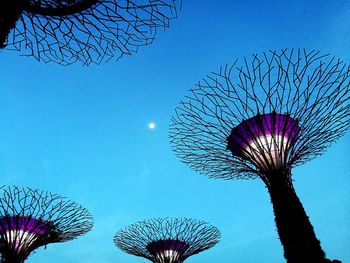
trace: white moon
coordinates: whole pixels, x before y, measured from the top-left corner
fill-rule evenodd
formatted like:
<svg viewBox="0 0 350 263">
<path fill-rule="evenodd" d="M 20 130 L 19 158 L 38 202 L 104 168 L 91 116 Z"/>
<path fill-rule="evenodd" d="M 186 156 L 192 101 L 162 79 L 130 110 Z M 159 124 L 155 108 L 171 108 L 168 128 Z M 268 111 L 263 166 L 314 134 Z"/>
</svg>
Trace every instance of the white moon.
<svg viewBox="0 0 350 263">
<path fill-rule="evenodd" d="M 151 122 L 151 124 L 150 122 L 148 126 L 149 128 L 150 129 L 154 129 L 156 127 L 155 123 Z"/>
</svg>

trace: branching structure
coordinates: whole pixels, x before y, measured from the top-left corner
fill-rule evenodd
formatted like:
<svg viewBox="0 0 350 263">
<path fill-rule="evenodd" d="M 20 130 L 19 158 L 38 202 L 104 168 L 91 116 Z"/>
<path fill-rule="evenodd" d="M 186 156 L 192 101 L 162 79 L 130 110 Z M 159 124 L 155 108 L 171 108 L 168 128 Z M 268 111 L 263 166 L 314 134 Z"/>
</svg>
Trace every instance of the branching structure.
<svg viewBox="0 0 350 263">
<path fill-rule="evenodd" d="M 295 50 L 269 51 L 260 55 L 256 54 L 250 59 L 245 58 L 241 66 L 237 60 L 233 65 L 220 68 L 220 72 L 210 74 L 198 84 L 176 110 L 170 129 L 170 139 L 177 156 L 194 170 L 214 178 L 237 179 L 260 178 L 265 184 L 270 194 L 275 215 L 275 219 L 279 235 L 284 248 L 284 254 L 288 262 L 328 262 L 301 203 L 295 192 L 292 182 L 292 168 L 308 161 L 323 153 L 329 146 L 346 132 L 350 125 L 349 86 L 349 67 L 340 60 L 318 52 L 299 49 Z"/>
<path fill-rule="evenodd" d="M 123 230 L 121 230 L 114 236 L 114 244 L 127 253 L 137 256 L 145 258 L 155 263 L 181 263 L 189 257 L 212 247 L 219 242 L 220 234 L 218 229 L 204 222 L 192 219 L 172 219 L 167 218 L 163 219 L 153 219 L 136 223 Z"/>
<path fill-rule="evenodd" d="M 0 4 L 0 46 L 15 50 L 22 51 L 24 55 L 33 56 L 39 60 L 47 62 L 53 61 L 63 65 L 71 64 L 78 61 L 83 64 L 98 63 L 104 62 L 116 56 L 118 58 L 125 54 L 129 55 L 136 52 L 140 46 L 148 45 L 154 40 L 157 30 L 169 27 L 169 20 L 176 17 L 181 5 L 181 0 L 47 0 L 2 0 Z"/>
<path fill-rule="evenodd" d="M 48 192 L 28 188 L 8 187 L 1 187 L 0 192 L 0 244 L 1 262 L 6 263 L 21 263 L 36 249 L 51 243 L 63 242 L 74 239 L 79 236 L 84 234 L 91 230 L 93 225 L 91 216 L 87 210 L 75 203 L 59 196 Z"/>
</svg>

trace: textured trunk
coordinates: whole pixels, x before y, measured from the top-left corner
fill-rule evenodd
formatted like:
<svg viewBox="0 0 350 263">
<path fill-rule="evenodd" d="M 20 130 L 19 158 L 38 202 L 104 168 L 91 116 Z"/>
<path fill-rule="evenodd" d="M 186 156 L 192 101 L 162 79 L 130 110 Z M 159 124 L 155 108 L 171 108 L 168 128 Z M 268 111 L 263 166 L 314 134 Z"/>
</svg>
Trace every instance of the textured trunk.
<svg viewBox="0 0 350 263">
<path fill-rule="evenodd" d="M 16 23 L 23 11 L 23 7 L 22 0 L 1 0 L 0 3 L 0 48 L 4 48 L 6 46 L 5 43 L 8 36 L 11 30 L 15 27 Z"/>
<path fill-rule="evenodd" d="M 0 261 L 2 263 L 24 263 L 28 257 L 30 253 L 17 253 L 11 250 L 5 250 L 1 252 Z"/>
<path fill-rule="evenodd" d="M 24 260 L 14 257 L 8 257 L 5 256 L 1 258 L 1 263 L 24 263 Z"/>
<path fill-rule="evenodd" d="M 267 175 L 267 185 L 270 195 L 273 207 L 277 229 L 280 239 L 284 249 L 284 255 L 288 263 L 314 263 L 333 262 L 325 258 L 325 254 L 321 247 L 320 242 L 316 237 L 314 230 L 304 209 L 295 191 L 290 178 L 290 174 L 283 174 L 283 172 L 272 174 Z"/>
</svg>

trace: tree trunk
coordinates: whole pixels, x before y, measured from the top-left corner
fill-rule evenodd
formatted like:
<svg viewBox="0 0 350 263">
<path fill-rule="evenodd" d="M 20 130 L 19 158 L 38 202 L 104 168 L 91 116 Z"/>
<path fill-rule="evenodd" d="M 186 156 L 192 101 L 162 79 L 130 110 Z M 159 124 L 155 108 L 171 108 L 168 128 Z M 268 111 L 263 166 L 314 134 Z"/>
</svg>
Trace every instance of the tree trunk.
<svg viewBox="0 0 350 263">
<path fill-rule="evenodd" d="M 24 263 L 24 260 L 20 259 L 16 257 L 8 256 L 3 256 L 1 259 L 1 263 Z"/>
<path fill-rule="evenodd" d="M 325 254 L 321 247 L 320 242 L 317 238 L 307 215 L 295 191 L 292 183 L 290 174 L 281 172 L 267 175 L 267 187 L 269 191 L 274 212 L 277 229 L 280 239 L 284 249 L 284 255 L 288 263 L 318 263 L 333 262 L 325 258 Z"/>
</svg>

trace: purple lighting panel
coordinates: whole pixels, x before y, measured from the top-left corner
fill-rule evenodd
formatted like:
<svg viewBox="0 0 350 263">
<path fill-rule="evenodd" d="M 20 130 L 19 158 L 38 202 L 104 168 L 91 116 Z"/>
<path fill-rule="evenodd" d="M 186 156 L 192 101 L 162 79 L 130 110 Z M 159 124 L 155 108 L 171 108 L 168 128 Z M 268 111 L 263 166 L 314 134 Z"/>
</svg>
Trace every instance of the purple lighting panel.
<svg viewBox="0 0 350 263">
<path fill-rule="evenodd" d="M 30 246 L 37 240 L 41 237 L 47 235 L 51 228 L 48 224 L 42 221 L 33 218 L 20 216 L 10 216 L 8 217 L 4 217 L 0 219 L 0 230 L 2 233 L 3 238 L 5 242 L 14 248 L 18 251 L 21 251 L 22 249 L 26 249 Z"/>
<path fill-rule="evenodd" d="M 185 242 L 178 240 L 173 240 L 169 239 L 167 240 L 161 240 L 155 241 L 151 243 L 147 246 L 147 250 L 153 255 L 158 263 L 174 262 L 178 262 L 179 263 L 183 262 L 182 257 L 183 255 L 189 247 L 189 245 Z"/>
<path fill-rule="evenodd" d="M 298 121 L 293 119 L 287 114 L 279 114 L 274 112 L 267 114 L 259 114 L 251 118 L 244 121 L 233 129 L 228 138 L 228 144 L 227 148 L 231 151 L 233 155 L 249 160 L 259 169 L 264 171 L 269 170 L 279 169 L 285 166 L 287 161 L 289 151 L 293 146 L 297 140 L 300 129 L 298 125 Z"/>
</svg>

